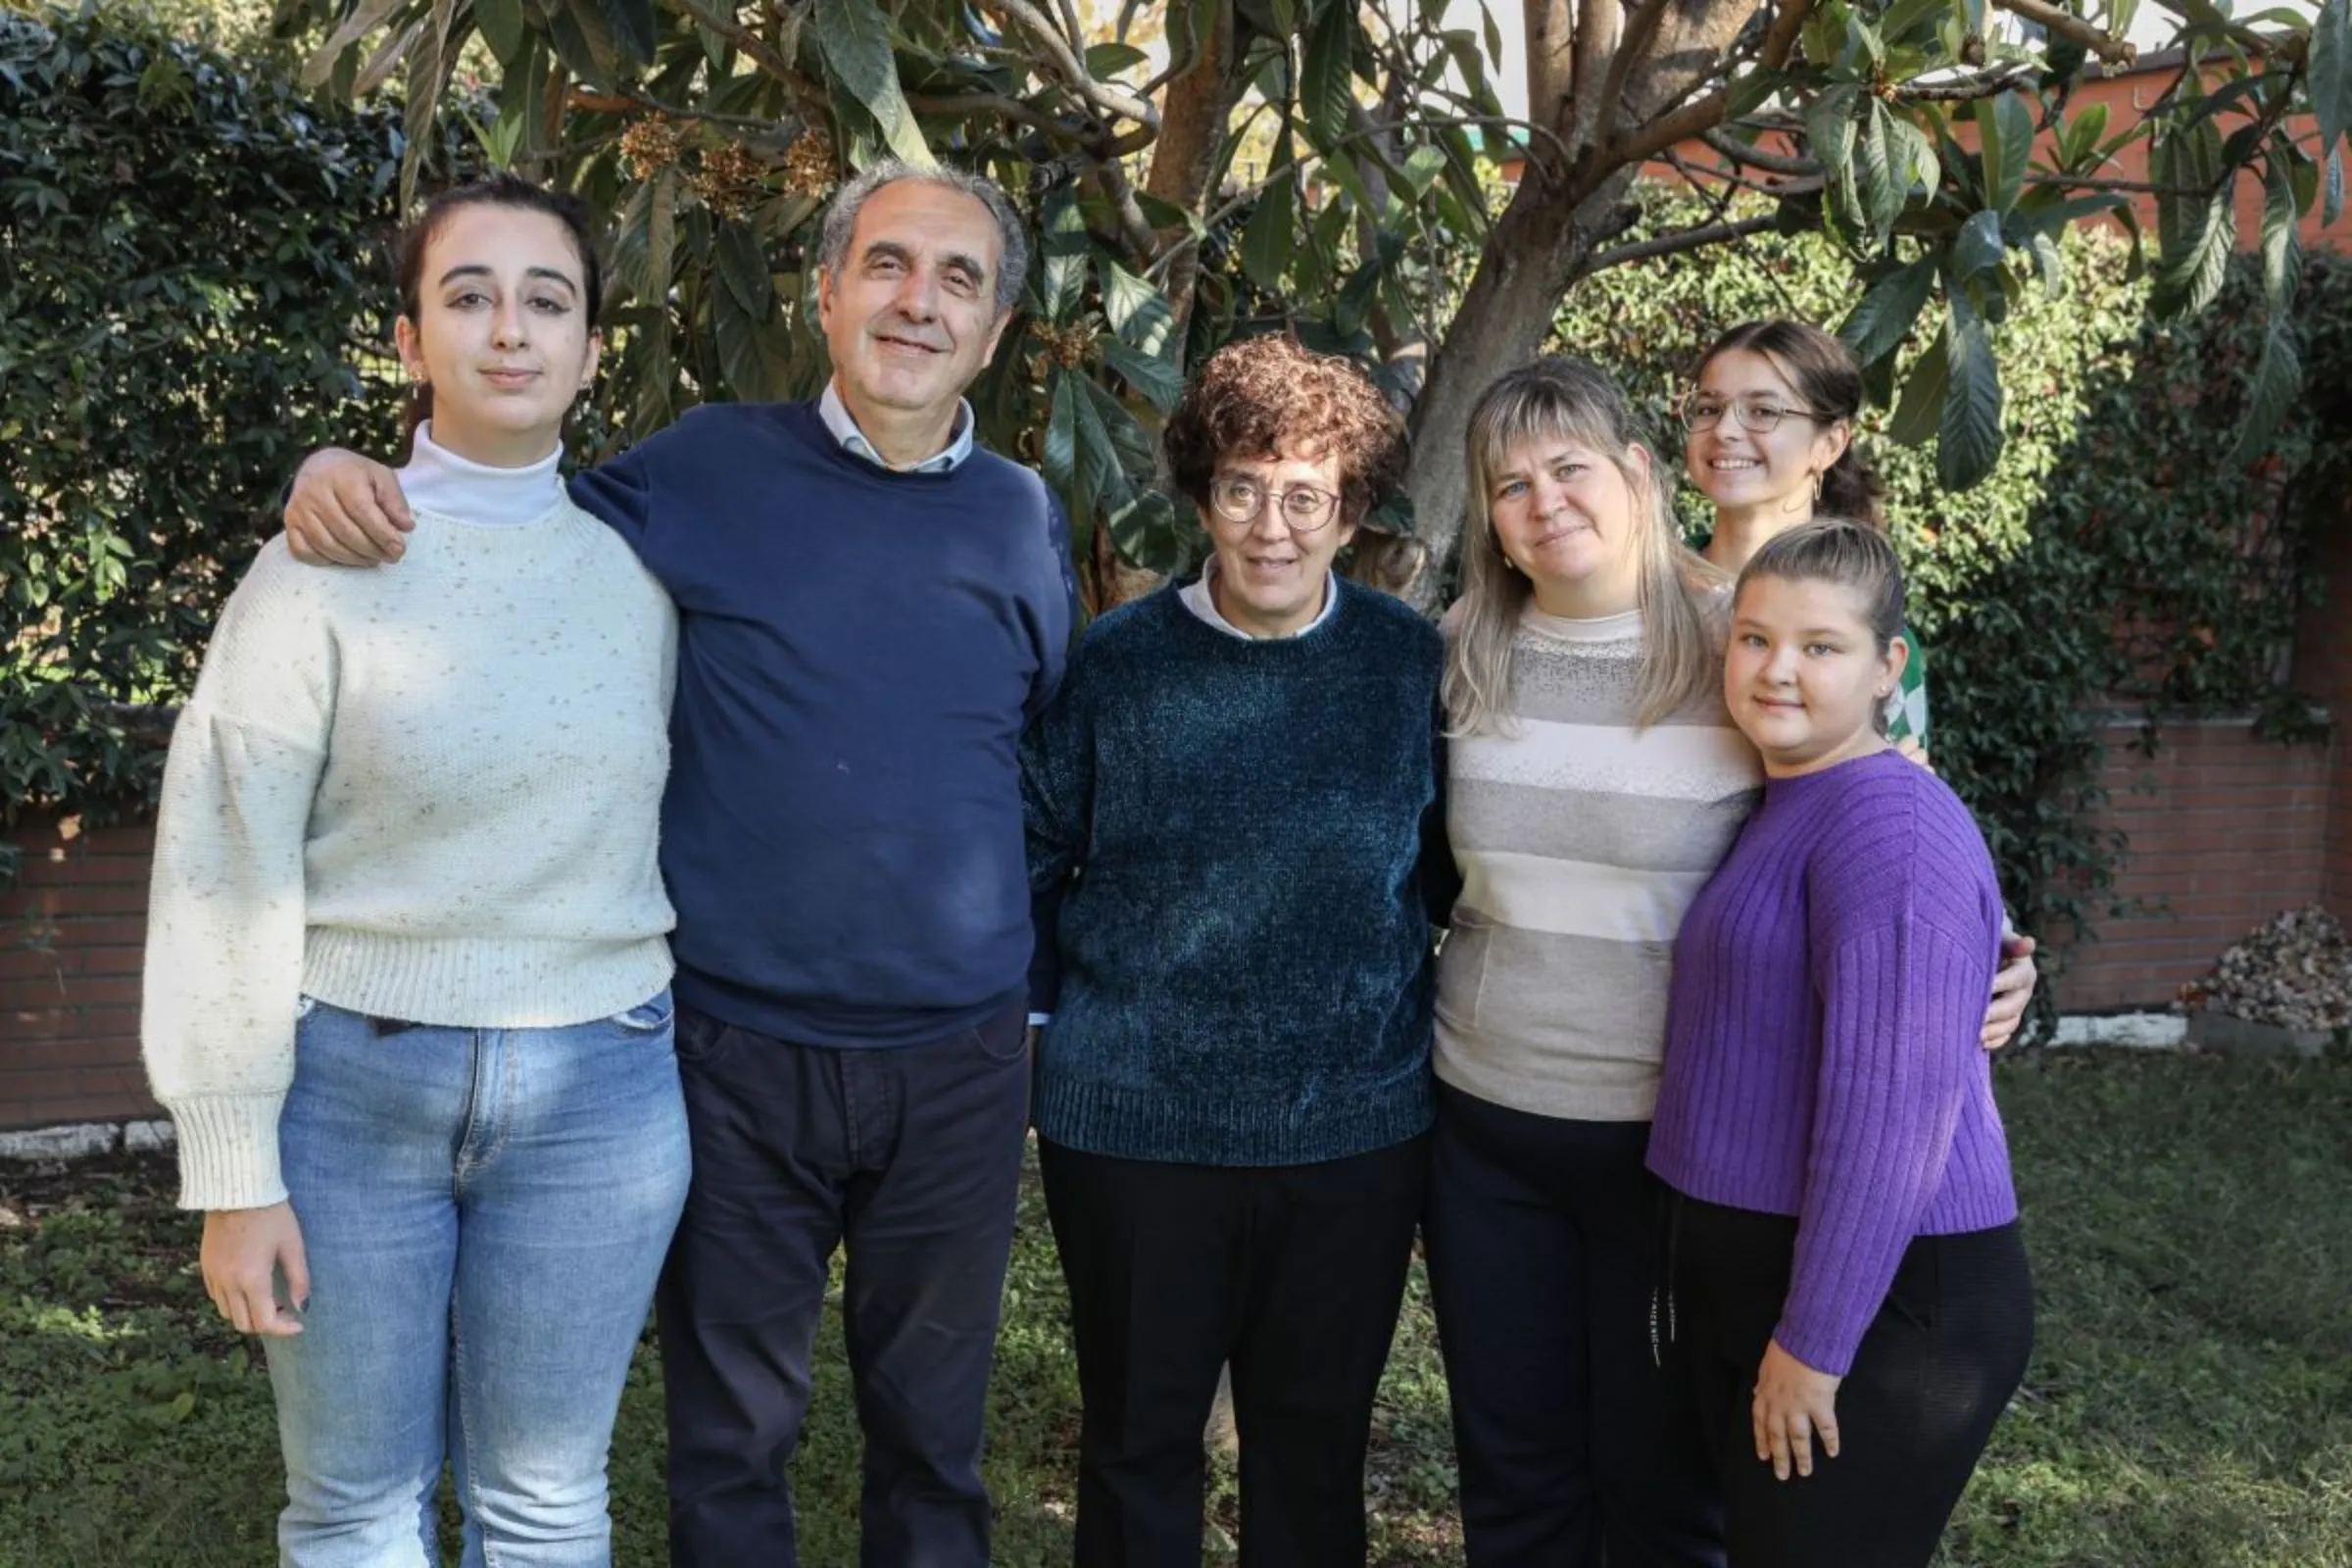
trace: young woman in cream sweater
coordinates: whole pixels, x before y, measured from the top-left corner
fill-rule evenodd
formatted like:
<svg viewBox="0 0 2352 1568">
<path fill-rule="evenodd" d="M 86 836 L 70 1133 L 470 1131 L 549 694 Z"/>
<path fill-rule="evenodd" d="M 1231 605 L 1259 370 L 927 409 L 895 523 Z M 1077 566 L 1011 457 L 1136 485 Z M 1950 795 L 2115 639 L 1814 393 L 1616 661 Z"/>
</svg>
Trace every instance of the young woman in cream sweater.
<svg viewBox="0 0 2352 1568">
<path fill-rule="evenodd" d="M 225 608 L 169 758 L 158 834 L 145 984 L 144 1049 L 154 1089 L 178 1128 L 183 1206 L 204 1212 L 203 1280 L 224 1318 L 265 1339 L 288 1478 L 279 1559 L 293 1568 L 388 1568 L 437 1563 L 434 1497 L 445 1461 L 455 1461 L 469 1563 L 599 1568 L 611 1561 L 605 1460 L 622 1383 L 687 1187 L 690 1157 L 670 1034 L 668 906 L 655 863 L 675 641 L 673 610 L 620 539 L 568 502 L 557 472 L 563 417 L 596 368 L 601 281 L 586 213 L 578 203 L 505 176 L 436 198 L 398 247 L 399 354 L 429 409 L 401 480 L 419 523 L 399 572 L 299 568 L 279 539 L 268 545 Z"/>
</svg>

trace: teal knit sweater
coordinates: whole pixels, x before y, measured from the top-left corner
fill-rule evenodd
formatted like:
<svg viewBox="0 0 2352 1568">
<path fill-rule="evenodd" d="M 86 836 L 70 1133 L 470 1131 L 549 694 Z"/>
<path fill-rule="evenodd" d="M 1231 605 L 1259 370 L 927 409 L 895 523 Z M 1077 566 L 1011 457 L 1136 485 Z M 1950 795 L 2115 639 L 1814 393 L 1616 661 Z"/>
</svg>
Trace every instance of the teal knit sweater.
<svg viewBox="0 0 2352 1568">
<path fill-rule="evenodd" d="M 1304 1164 L 1367 1152 L 1418 1136 L 1430 1124 L 1431 909 L 1444 902 L 1443 756 L 1436 716 L 1443 649 L 1437 630 L 1399 602 L 1343 581 L 1335 612 L 1307 633 L 1286 640 L 1240 640 L 1195 617 L 1171 586 L 1100 618 L 1081 641 L 1060 693 L 1022 745 L 1024 804 L 1037 938 L 1031 1005 L 1054 1016 L 1039 1045 L 1034 1115 L 1041 1137 L 1086 1152 L 1132 1159 L 1240 1166 Z"/>
</svg>

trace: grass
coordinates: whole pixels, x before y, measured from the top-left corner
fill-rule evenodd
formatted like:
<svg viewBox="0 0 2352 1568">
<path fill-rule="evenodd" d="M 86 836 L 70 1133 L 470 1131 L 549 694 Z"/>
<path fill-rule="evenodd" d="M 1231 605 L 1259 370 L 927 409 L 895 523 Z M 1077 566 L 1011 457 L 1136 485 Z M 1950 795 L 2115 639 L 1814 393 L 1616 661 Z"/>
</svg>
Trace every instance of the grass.
<svg viewBox="0 0 2352 1568">
<path fill-rule="evenodd" d="M 1946 1541 L 1946 1568 L 2352 1568 L 2352 1060 L 2278 1064 L 2095 1054 L 2021 1057 L 2000 1071 L 2040 1295 L 2039 1346 L 2026 1389 L 2004 1422 Z M 270 1561 L 279 1481 L 268 1384 L 258 1355 L 215 1318 L 194 1278 L 194 1226 L 171 1208 L 168 1161 L 127 1159 L 57 1172 L 0 1171 L 0 1568 L 192 1568 Z M 1058 1276 L 1033 1189 L 1011 1273 L 994 1397 L 990 1482 L 1001 1511 L 997 1562 L 1020 1566 L 1067 1560 L 1076 1400 Z M 1399 1567 L 1458 1563 L 1444 1387 L 1418 1274 L 1384 1390 L 1371 1480 L 1375 1563 Z M 795 1466 L 806 1562 L 854 1563 L 858 1453 L 836 1323 L 828 1323 L 814 1415 Z M 613 1464 L 618 1563 L 662 1564 L 659 1365 L 644 1347 L 624 1402 Z M 1230 1562 L 1237 1501 L 1229 1469 L 1213 1485 L 1210 1561 Z"/>
</svg>

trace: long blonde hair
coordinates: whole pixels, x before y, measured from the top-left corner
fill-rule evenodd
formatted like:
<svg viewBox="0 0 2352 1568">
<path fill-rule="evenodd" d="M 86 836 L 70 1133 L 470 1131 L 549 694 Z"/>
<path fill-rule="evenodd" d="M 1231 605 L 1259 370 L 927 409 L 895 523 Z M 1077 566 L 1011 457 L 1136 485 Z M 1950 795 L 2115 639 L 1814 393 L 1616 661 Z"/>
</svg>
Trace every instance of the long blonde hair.
<svg viewBox="0 0 2352 1568">
<path fill-rule="evenodd" d="M 1463 542 L 1462 595 L 1453 612 L 1444 695 L 1452 735 L 1506 732 L 1514 639 L 1534 586 L 1507 563 L 1493 523 L 1490 501 L 1494 473 L 1517 451 L 1534 442 L 1565 439 L 1603 455 L 1615 465 L 1633 496 L 1633 523 L 1639 534 L 1638 606 L 1642 612 L 1642 649 L 1637 691 L 1636 726 L 1646 729 L 1721 681 L 1723 644 L 1701 602 L 1724 578 L 1681 543 L 1665 489 L 1623 393 L 1605 372 L 1581 360 L 1549 355 L 1500 376 L 1482 393 L 1469 417 L 1466 438 L 1470 520 Z"/>
</svg>

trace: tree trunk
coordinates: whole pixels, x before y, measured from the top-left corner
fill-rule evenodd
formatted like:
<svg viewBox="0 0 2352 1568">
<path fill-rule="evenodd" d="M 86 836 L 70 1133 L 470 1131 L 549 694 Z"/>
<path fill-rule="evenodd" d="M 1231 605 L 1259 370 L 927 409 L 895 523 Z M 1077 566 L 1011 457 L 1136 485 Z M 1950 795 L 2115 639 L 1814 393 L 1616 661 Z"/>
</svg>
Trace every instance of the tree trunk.
<svg viewBox="0 0 2352 1568">
<path fill-rule="evenodd" d="M 1413 502 L 1416 537 L 1427 553 L 1427 564 L 1401 593 L 1427 612 L 1451 589 L 1451 570 L 1466 514 L 1467 485 L 1464 435 L 1471 408 L 1485 388 L 1501 373 L 1525 364 L 1540 351 L 1562 298 L 1597 246 L 1625 225 L 1620 203 L 1635 174 L 1629 168 L 1611 175 L 1582 201 L 1540 175 L 1532 165 L 1517 193 L 1490 232 L 1461 305 L 1433 360 L 1411 420 L 1413 455 L 1405 487 Z"/>
<path fill-rule="evenodd" d="M 1144 187 L 1149 195 L 1191 212 L 1201 213 L 1225 142 L 1229 121 L 1243 89 L 1239 66 L 1247 51 L 1246 24 L 1239 19 L 1231 0 L 1217 6 L 1207 38 L 1190 70 L 1169 83 Z M 1163 284 L 1180 331 L 1189 318 L 1198 267 L 1198 247 L 1187 240 L 1170 261 Z"/>
</svg>

